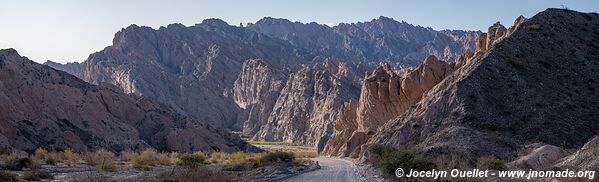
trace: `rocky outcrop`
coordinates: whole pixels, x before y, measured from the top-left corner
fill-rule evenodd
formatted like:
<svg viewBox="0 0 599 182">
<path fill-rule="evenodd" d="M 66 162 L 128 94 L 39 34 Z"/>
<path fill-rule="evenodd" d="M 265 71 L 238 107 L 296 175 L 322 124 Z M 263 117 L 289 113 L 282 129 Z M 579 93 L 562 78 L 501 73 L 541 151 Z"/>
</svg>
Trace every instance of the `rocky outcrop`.
<svg viewBox="0 0 599 182">
<path fill-rule="evenodd" d="M 562 169 L 567 169 L 588 170 L 592 170 L 594 171 L 599 170 L 599 137 L 595 136 L 584 145 L 584 146 L 574 153 L 560 160 L 555 166 Z"/>
<path fill-rule="evenodd" d="M 254 147 L 244 142 L 237 136 L 201 121 L 192 119 L 180 114 L 168 107 L 157 103 L 146 97 L 138 97 L 126 95 L 118 88 L 112 85 L 99 86 L 90 84 L 64 72 L 55 70 L 47 66 L 40 65 L 22 57 L 14 49 L 0 50 L 0 148 L 13 148 L 30 151 L 40 147 L 55 150 L 63 150 L 69 148 L 79 151 L 93 150 L 99 148 L 107 148 L 115 151 L 126 150 L 137 150 L 150 147 L 160 150 L 185 151 L 224 151 L 255 150 Z"/>
<path fill-rule="evenodd" d="M 490 49 L 494 45 L 500 41 L 504 38 L 508 36 L 512 33 L 517 30 L 520 25 L 528 19 L 524 18 L 526 17 L 520 16 L 515 20 L 513 25 L 508 29 L 507 29 L 499 22 L 497 22 L 488 28 L 488 30 L 486 33 L 482 33 L 477 37 L 476 42 L 476 52 L 477 54 L 481 54 L 486 51 Z"/>
<path fill-rule="evenodd" d="M 551 145 L 543 145 L 535 149 L 526 155 L 518 158 L 518 159 L 510 163 L 510 164 L 522 169 L 543 170 L 549 167 L 554 164 L 559 160 L 564 157 L 568 155 L 569 153 L 559 147 Z"/>
<path fill-rule="evenodd" d="M 439 60 L 433 56 L 429 56 L 421 65 L 414 70 L 407 71 L 402 77 L 398 76 L 391 68 L 389 64 L 383 64 L 371 73 L 367 73 L 363 81 L 359 101 L 356 103 L 352 102 L 346 103 L 335 123 L 335 133 L 324 150 L 324 154 L 333 155 L 347 156 L 353 152 L 368 140 L 368 138 L 375 134 L 377 130 L 389 120 L 404 113 L 410 106 L 419 101 L 425 93 L 451 73 L 453 68 L 450 64 Z"/>
<path fill-rule="evenodd" d="M 474 166 L 479 157 L 495 156 L 506 161 L 517 160 L 518 150 L 531 143 L 544 143 L 568 150 L 580 148 L 583 144 L 598 133 L 599 125 L 596 121 L 598 117 L 599 95 L 597 91 L 599 76 L 599 53 L 599 35 L 599 15 L 592 13 L 582 13 L 560 9 L 548 9 L 520 23 L 514 31 L 501 37 L 490 35 L 486 38 L 493 37 L 492 45 L 487 45 L 488 50 L 482 54 L 477 54 L 470 65 L 462 67 L 430 90 L 423 98 L 400 117 L 395 118 L 385 124 L 377 134 L 367 143 L 383 143 L 419 152 L 426 156 L 436 160 L 441 167 Z"/>
</svg>

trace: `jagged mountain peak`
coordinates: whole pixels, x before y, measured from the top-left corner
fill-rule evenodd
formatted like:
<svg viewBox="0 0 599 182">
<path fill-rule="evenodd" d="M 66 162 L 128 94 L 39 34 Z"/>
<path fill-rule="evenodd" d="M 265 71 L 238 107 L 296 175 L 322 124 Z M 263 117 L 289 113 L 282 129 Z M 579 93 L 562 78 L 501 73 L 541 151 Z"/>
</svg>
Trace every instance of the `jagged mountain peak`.
<svg viewBox="0 0 599 182">
<path fill-rule="evenodd" d="M 267 25 L 284 24 L 291 24 L 295 22 L 292 22 L 290 20 L 282 18 L 266 17 L 264 17 L 255 23 L 255 24 L 260 25 Z M 300 22 L 296 22 L 295 23 L 299 23 Z"/>
<path fill-rule="evenodd" d="M 221 19 L 215 18 L 210 18 L 203 20 L 201 24 L 206 25 L 217 27 L 227 27 L 232 26 L 225 21 Z"/>
<path fill-rule="evenodd" d="M 9 48 L 5 49 L 1 49 L 0 52 L 0 57 L 1 55 L 3 59 L 1 60 L 11 60 L 13 59 L 8 59 L 6 58 L 11 58 L 20 57 L 19 53 L 14 49 L 12 48 Z"/>
</svg>

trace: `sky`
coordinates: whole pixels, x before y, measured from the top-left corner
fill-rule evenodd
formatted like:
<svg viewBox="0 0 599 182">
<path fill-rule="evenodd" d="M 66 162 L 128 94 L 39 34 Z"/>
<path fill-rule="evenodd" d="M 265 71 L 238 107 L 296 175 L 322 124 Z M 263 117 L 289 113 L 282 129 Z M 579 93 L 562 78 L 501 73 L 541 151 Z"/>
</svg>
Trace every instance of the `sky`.
<svg viewBox="0 0 599 182">
<path fill-rule="evenodd" d="M 249 22 L 255 22 L 264 17 L 284 18 L 305 23 L 316 22 L 333 26 L 343 22 L 348 23 L 369 21 L 380 16 L 384 16 L 413 24 L 436 29 L 485 30 L 498 20 L 508 27 L 518 15 L 529 17 L 547 8 L 559 8 L 565 5 L 569 9 L 585 12 L 599 12 L 599 0 L 445 0 L 321 0 L 240 0 L 236 1 L 228 0 L 171 0 L 167 1 L 147 0 L 0 0 L 0 48 L 15 48 L 20 54 L 38 62 L 49 60 L 62 63 L 84 61 L 90 54 L 101 50 L 105 47 L 111 45 L 114 34 L 122 28 L 135 24 L 156 28 L 174 23 L 181 23 L 188 26 L 196 24 L 207 18 L 220 18 L 232 25 L 245 24 Z"/>
</svg>

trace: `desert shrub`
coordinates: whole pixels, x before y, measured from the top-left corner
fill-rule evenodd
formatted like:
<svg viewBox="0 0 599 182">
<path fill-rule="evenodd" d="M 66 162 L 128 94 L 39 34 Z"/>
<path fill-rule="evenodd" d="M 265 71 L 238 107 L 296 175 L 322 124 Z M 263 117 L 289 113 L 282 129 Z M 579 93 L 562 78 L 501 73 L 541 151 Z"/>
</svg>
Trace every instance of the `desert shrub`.
<svg viewBox="0 0 599 182">
<path fill-rule="evenodd" d="M 258 166 L 264 154 L 260 153 L 255 153 L 235 152 L 237 153 L 228 154 L 225 163 L 224 170 L 231 171 L 241 171 L 254 168 Z"/>
<path fill-rule="evenodd" d="M 12 158 L 7 161 L 4 166 L 4 169 L 18 171 L 22 170 L 25 168 L 29 168 L 33 166 L 34 166 L 32 162 L 31 158 L 26 157 L 24 158 Z"/>
<path fill-rule="evenodd" d="M 121 151 L 119 156 L 121 160 L 122 161 L 126 162 L 130 162 L 132 159 L 133 158 L 138 155 L 136 152 L 128 150 L 124 150 L 126 151 Z"/>
<path fill-rule="evenodd" d="M 205 163 L 206 157 L 206 155 L 205 154 L 196 152 L 197 153 L 189 154 L 179 154 L 178 156 L 178 160 L 177 165 L 187 167 L 198 167 Z"/>
<path fill-rule="evenodd" d="M 151 170 L 152 167 L 158 165 L 170 165 L 170 159 L 168 155 L 164 153 L 158 153 L 156 150 L 152 149 L 147 149 L 143 151 L 138 155 L 134 155 L 131 159 L 130 161 L 133 166 L 133 167 L 146 171 Z"/>
<path fill-rule="evenodd" d="M 40 159 L 45 159 L 48 154 L 48 151 L 42 148 L 37 148 L 34 152 L 34 156 Z"/>
<path fill-rule="evenodd" d="M 369 151 L 373 157 L 377 158 L 378 166 L 381 171 L 385 174 L 394 175 L 397 168 L 402 168 L 405 170 L 413 169 L 416 170 L 430 170 L 436 167 L 436 164 L 431 161 L 421 158 L 419 158 L 407 151 L 401 150 L 396 149 L 390 146 L 378 145 L 373 145 L 369 147 Z"/>
<path fill-rule="evenodd" d="M 18 180 L 17 176 L 13 174 L 6 171 L 0 171 L 0 181 L 7 182 L 14 182 L 18 181 Z"/>
<path fill-rule="evenodd" d="M 30 181 L 40 181 L 43 179 L 53 179 L 53 176 L 50 174 L 46 172 L 43 172 L 38 170 L 35 170 L 31 171 L 27 171 L 23 174 L 22 178 L 25 180 Z"/>
<path fill-rule="evenodd" d="M 210 154 L 209 162 L 214 163 L 221 162 L 225 160 L 226 160 L 227 156 L 227 153 L 223 152 L 212 152 L 214 153 Z"/>
<path fill-rule="evenodd" d="M 280 151 L 276 151 L 274 152 L 269 152 L 262 156 L 259 161 L 261 165 L 262 164 L 265 164 L 277 162 L 292 162 L 295 157 L 294 156 L 292 153 Z"/>
<path fill-rule="evenodd" d="M 313 158 L 318 156 L 318 154 L 316 150 L 306 149 L 278 149 L 273 151 L 277 152 L 275 151 L 280 151 L 290 153 L 296 158 Z"/>
<path fill-rule="evenodd" d="M 51 152 L 46 154 L 45 158 L 43 158 L 46 164 L 50 165 L 54 165 L 59 162 L 63 161 L 63 157 L 64 158 L 62 153 L 55 152 Z"/>
<path fill-rule="evenodd" d="M 478 163 L 478 167 L 483 170 L 506 170 L 507 168 L 504 161 L 501 160 L 494 157 L 483 157 L 479 159 Z"/>
<path fill-rule="evenodd" d="M 4 161 L 0 167 L 1 169 L 14 170 L 21 170 L 24 168 L 30 167 L 31 163 L 30 155 L 25 152 L 16 150 L 9 150 L 6 155 L 1 155 L 0 158 L 1 161 Z"/>
<path fill-rule="evenodd" d="M 88 164 L 93 166 L 102 171 L 115 171 L 116 169 L 116 158 L 114 154 L 113 153 L 103 149 L 99 149 L 92 153 L 87 153 L 85 157 L 85 160 Z"/>
<path fill-rule="evenodd" d="M 63 155 L 65 162 L 69 165 L 75 164 L 75 163 L 81 159 L 81 156 L 77 153 L 74 152 L 70 149 L 66 149 L 65 151 L 64 149 Z"/>
<path fill-rule="evenodd" d="M 33 158 L 38 159 L 43 161 L 47 164 L 50 165 L 54 165 L 59 162 L 63 161 L 64 158 L 63 153 L 55 152 L 49 152 L 45 149 L 41 148 L 39 148 L 34 151 Z"/>
</svg>

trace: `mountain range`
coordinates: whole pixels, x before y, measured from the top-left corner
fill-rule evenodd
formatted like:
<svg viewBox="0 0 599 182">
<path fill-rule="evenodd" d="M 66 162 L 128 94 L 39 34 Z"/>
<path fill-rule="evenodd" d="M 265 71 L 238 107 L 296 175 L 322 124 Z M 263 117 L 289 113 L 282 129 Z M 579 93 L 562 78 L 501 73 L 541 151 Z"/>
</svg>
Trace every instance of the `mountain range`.
<svg viewBox="0 0 599 182">
<path fill-rule="evenodd" d="M 346 101 L 359 97 L 360 81 L 365 72 L 373 69 L 382 62 L 387 62 L 398 69 L 414 67 L 429 55 L 435 55 L 444 60 L 451 60 L 466 50 L 474 49 L 475 39 L 479 32 L 463 31 L 437 31 L 383 17 L 371 21 L 340 25 L 333 27 L 312 23 L 307 24 L 280 19 L 266 18 L 245 27 L 231 26 L 219 19 L 209 19 L 190 27 L 174 24 L 156 29 L 132 25 L 116 33 L 112 44 L 101 51 L 91 54 L 88 59 L 79 64 L 63 65 L 49 63 L 45 64 L 69 72 L 92 84 L 110 83 L 116 85 L 125 93 L 148 97 L 172 107 L 182 113 L 232 131 L 242 131 L 244 135 L 260 140 L 282 141 L 319 146 L 322 150 L 333 130 L 332 123 L 337 115 L 337 111 Z"/>
</svg>

